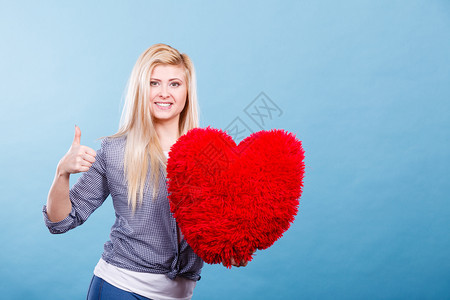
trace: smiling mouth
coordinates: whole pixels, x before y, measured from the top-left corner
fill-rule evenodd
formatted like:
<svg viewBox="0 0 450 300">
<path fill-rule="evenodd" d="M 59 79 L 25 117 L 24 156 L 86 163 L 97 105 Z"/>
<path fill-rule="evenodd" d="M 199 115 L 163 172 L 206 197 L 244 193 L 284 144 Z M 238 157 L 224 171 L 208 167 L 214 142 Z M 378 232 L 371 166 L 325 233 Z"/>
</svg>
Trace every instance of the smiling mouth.
<svg viewBox="0 0 450 300">
<path fill-rule="evenodd" d="M 156 102 L 155 103 L 156 105 L 162 108 L 168 108 L 172 106 L 174 104 L 172 103 Z"/>
</svg>

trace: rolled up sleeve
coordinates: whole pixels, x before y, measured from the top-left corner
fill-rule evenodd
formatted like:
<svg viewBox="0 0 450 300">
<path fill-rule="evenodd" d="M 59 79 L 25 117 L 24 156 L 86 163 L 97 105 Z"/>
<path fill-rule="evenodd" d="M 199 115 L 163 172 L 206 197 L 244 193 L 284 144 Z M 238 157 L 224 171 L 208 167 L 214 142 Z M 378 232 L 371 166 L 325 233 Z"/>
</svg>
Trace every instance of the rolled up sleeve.
<svg viewBox="0 0 450 300">
<path fill-rule="evenodd" d="M 51 222 L 48 218 L 46 204 L 43 208 L 44 221 L 50 232 L 54 234 L 58 234 L 66 232 L 84 223 L 87 219 L 97 208 L 101 206 L 110 193 L 109 191 L 106 173 L 106 162 L 105 158 L 108 142 L 108 138 L 104 138 L 100 148 L 96 153 L 96 159 L 88 171 L 83 173 L 69 191 L 69 196 L 72 206 L 72 210 L 66 218 L 57 222 Z"/>
<path fill-rule="evenodd" d="M 76 217 L 76 213 L 74 208 L 72 205 L 72 209 L 68 216 L 64 219 L 58 222 L 53 222 L 48 218 L 46 205 L 44 205 L 43 210 L 44 220 L 45 224 L 48 228 L 51 233 L 56 234 L 63 233 L 75 227 L 76 227 L 75 223 L 74 221 Z"/>
</svg>

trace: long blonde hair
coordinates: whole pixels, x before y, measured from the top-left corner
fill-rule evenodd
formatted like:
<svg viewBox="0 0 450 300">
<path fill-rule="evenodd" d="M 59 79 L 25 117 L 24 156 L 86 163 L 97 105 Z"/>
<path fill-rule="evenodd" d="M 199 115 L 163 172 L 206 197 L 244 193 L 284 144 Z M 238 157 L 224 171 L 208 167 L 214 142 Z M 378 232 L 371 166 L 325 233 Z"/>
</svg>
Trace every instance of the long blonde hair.
<svg viewBox="0 0 450 300">
<path fill-rule="evenodd" d="M 145 184 L 147 177 L 149 160 L 151 177 L 153 184 L 152 200 L 157 196 L 159 184 L 160 167 L 166 173 L 167 160 L 164 154 L 152 120 L 150 109 L 150 79 L 153 69 L 158 65 L 166 65 L 183 66 L 185 70 L 185 77 L 187 81 L 187 97 L 185 106 L 180 115 L 178 129 L 178 137 L 184 134 L 191 129 L 199 126 L 199 112 L 196 87 L 196 79 L 194 65 L 189 57 L 168 45 L 159 43 L 150 47 L 140 55 L 132 71 L 128 81 L 123 109 L 118 132 L 110 137 L 112 138 L 126 136 L 126 144 L 124 156 L 124 173 L 128 187 L 128 204 L 132 206 L 133 213 L 136 209 L 137 203 L 142 204 Z"/>
</svg>

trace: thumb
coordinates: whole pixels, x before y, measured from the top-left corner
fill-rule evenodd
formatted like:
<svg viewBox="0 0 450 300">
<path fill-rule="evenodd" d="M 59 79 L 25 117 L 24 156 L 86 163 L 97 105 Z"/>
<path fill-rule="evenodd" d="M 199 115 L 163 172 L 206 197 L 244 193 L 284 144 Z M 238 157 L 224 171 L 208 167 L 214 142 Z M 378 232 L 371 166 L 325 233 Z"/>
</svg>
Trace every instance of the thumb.
<svg viewBox="0 0 450 300">
<path fill-rule="evenodd" d="M 80 128 L 76 125 L 75 126 L 75 134 L 74 139 L 72 145 L 80 145 L 81 132 Z"/>
</svg>

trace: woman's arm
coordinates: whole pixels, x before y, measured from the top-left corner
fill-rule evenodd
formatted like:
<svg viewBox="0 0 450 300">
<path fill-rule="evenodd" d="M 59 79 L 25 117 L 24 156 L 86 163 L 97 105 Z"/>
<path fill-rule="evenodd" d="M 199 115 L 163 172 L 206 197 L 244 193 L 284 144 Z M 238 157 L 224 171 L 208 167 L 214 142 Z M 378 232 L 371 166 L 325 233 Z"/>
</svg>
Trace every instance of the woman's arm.
<svg viewBox="0 0 450 300">
<path fill-rule="evenodd" d="M 66 218 L 70 212 L 72 207 L 69 197 L 69 188 L 70 190 L 69 182 L 70 174 L 63 174 L 58 167 L 56 173 L 56 174 L 48 195 L 47 202 L 47 214 L 50 221 L 54 222 L 58 222 Z"/>
<path fill-rule="evenodd" d="M 66 218 L 69 214 L 71 212 L 72 206 L 69 196 L 70 185 L 69 184 L 70 174 L 89 171 L 89 169 L 95 161 L 96 152 L 92 149 L 88 147 L 80 145 L 81 132 L 78 126 L 75 126 L 75 136 L 72 144 L 69 150 L 59 162 L 57 168 L 54 180 L 50 189 L 47 200 L 47 215 L 50 221 L 54 222 L 58 222 Z"/>
</svg>

